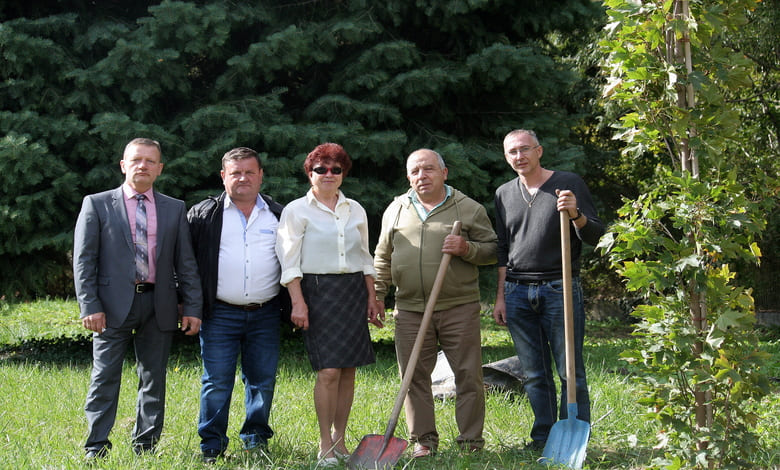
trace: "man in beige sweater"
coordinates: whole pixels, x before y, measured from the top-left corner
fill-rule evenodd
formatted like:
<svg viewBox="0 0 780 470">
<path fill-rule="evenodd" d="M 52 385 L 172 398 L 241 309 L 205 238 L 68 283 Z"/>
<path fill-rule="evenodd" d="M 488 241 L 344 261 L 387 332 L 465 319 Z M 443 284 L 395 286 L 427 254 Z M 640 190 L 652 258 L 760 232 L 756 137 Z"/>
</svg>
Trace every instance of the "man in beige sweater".
<svg viewBox="0 0 780 470">
<path fill-rule="evenodd" d="M 456 385 L 456 419 L 459 431 L 456 441 L 466 451 L 478 451 L 484 446 L 483 431 L 485 409 L 480 336 L 478 266 L 496 263 L 496 235 L 484 207 L 457 190 L 445 184 L 448 170 L 441 156 L 433 150 L 421 149 L 412 153 L 407 160 L 407 175 L 411 188 L 408 192 L 395 198 L 383 214 L 381 234 L 375 251 L 376 285 L 377 298 L 384 312 L 384 299 L 391 285 L 395 285 L 396 352 L 400 370 L 404 374 L 443 253 L 451 254 L 452 258 L 414 374 L 405 404 L 405 411 L 415 458 L 431 456 L 438 450 L 439 437 L 436 428 L 430 375 L 435 365 L 438 346 L 443 350 L 454 373 Z M 456 219 L 462 222 L 461 235 L 449 234 Z"/>
</svg>

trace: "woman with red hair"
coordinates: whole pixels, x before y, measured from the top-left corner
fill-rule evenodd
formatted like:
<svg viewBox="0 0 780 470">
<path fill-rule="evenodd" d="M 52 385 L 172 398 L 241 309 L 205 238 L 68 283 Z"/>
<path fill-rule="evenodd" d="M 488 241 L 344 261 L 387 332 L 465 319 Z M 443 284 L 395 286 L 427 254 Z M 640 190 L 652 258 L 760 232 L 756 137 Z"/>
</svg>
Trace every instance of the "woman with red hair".
<svg viewBox="0 0 780 470">
<path fill-rule="evenodd" d="M 373 260 L 368 248 L 368 228 L 366 212 L 356 201 L 346 198 L 339 188 L 351 168 L 351 159 L 341 145 L 327 142 L 318 146 L 309 153 L 304 163 L 304 171 L 312 186 L 305 196 L 289 203 L 281 214 L 276 249 L 282 268 L 281 283 L 287 287 L 292 301 L 292 322 L 303 331 L 305 345 L 312 368 L 317 372 L 314 390 L 314 399 L 320 434 L 319 458 L 322 465 L 331 466 L 349 455 L 344 436 L 353 400 L 356 367 L 373 363 L 375 358 L 366 321 L 382 326 L 375 298 Z"/>
</svg>

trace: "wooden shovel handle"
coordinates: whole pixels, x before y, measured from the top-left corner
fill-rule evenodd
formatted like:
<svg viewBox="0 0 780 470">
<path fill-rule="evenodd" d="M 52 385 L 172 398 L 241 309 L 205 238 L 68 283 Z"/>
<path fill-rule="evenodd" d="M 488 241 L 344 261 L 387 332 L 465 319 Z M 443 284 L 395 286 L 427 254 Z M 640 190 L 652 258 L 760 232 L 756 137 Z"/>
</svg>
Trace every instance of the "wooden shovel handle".
<svg viewBox="0 0 780 470">
<path fill-rule="evenodd" d="M 577 388 L 576 387 L 576 375 L 574 345 L 574 328 L 572 290 L 573 292 L 570 243 L 570 219 L 567 211 L 563 209 L 560 213 L 561 250 L 562 260 L 562 274 L 564 302 L 565 353 L 566 364 L 567 401 L 569 404 L 576 403 Z"/>
<path fill-rule="evenodd" d="M 393 434 L 397 424 L 401 408 L 409 389 L 423 344 L 425 335 L 431 322 L 432 316 L 452 255 L 444 252 L 441 260 L 423 315 L 413 348 L 406 367 L 401 386 L 397 395 L 384 437 L 386 442 Z M 461 221 L 455 221 L 450 234 L 455 235 L 460 235 Z"/>
</svg>

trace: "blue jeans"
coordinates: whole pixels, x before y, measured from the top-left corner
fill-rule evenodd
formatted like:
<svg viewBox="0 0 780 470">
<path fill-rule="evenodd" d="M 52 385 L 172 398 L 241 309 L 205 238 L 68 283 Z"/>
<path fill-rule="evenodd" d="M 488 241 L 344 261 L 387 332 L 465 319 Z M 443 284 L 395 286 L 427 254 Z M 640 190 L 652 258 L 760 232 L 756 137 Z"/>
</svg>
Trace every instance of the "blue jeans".
<svg viewBox="0 0 780 470">
<path fill-rule="evenodd" d="M 529 285 L 505 282 L 506 320 L 523 371 L 527 378 L 524 387 L 535 417 L 530 437 L 535 441 L 545 442 L 556 419 L 557 400 L 551 359 L 554 359 L 558 375 L 561 381 L 561 402 L 558 414 L 560 419 L 567 419 L 564 319 L 563 288 L 562 280 L 553 280 L 534 285 Z M 582 352 L 583 348 L 585 316 L 581 284 L 579 277 L 573 277 L 573 288 L 575 356 L 578 418 L 590 423 L 590 403 Z"/>
<path fill-rule="evenodd" d="M 228 445 L 227 431 L 231 397 L 234 385 L 237 362 L 240 353 L 242 377 L 245 387 L 245 402 L 246 418 L 239 434 L 245 449 L 266 445 L 273 432 L 269 424 L 270 409 L 273 398 L 280 347 L 280 313 L 278 301 L 274 300 L 255 311 L 249 311 L 217 303 L 210 317 L 203 322 L 200 332 L 201 351 L 204 370 L 202 384 L 198 430 L 201 440 L 201 451 L 211 453 L 223 453 Z"/>
</svg>

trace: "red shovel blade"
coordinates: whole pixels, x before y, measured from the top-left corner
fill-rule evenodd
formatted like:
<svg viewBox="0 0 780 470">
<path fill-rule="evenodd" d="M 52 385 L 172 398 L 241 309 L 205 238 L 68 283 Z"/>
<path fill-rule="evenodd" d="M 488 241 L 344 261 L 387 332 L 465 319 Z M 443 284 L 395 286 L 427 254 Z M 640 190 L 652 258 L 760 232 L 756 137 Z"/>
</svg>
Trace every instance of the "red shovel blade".
<svg viewBox="0 0 780 470">
<path fill-rule="evenodd" d="M 373 434 L 364 436 L 357 448 L 354 450 L 347 462 L 348 469 L 366 469 L 389 470 L 393 468 L 404 452 L 408 444 L 407 440 L 390 436 L 387 439 L 384 435 Z"/>
</svg>

